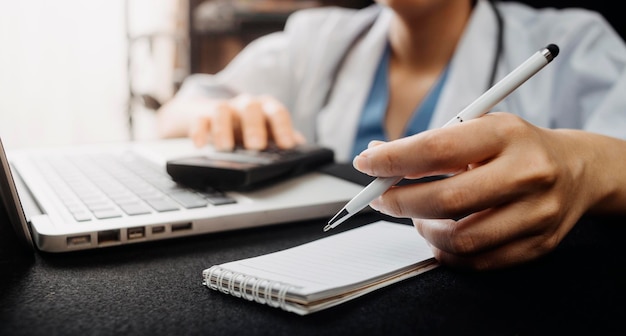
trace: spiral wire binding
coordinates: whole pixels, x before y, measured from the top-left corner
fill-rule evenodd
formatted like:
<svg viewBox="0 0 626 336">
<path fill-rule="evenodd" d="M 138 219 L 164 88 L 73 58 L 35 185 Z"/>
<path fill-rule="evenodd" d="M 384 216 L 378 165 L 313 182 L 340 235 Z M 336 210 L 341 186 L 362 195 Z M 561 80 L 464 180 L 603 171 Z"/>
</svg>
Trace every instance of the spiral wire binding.
<svg viewBox="0 0 626 336">
<path fill-rule="evenodd" d="M 218 266 L 213 266 L 204 272 L 205 285 L 211 289 L 240 298 L 271 306 L 276 308 L 280 307 L 284 310 L 290 310 L 287 305 L 286 300 L 286 295 L 289 289 L 293 286 L 277 281 L 273 281 L 227 270 Z"/>
</svg>

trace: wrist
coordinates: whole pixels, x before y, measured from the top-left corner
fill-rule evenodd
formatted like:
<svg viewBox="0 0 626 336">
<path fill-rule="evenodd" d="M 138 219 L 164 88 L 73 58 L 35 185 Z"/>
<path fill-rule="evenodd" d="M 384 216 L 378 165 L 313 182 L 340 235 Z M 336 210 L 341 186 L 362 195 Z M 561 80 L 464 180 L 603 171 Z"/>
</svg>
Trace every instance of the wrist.
<svg viewBox="0 0 626 336">
<path fill-rule="evenodd" d="M 567 164 L 572 174 L 574 183 L 580 183 L 581 185 L 579 197 L 585 200 L 585 208 L 588 212 L 597 213 L 609 213 L 626 212 L 626 154 L 626 141 L 599 134 L 577 130 L 557 130 L 556 132 L 563 135 L 564 145 L 563 149 L 568 155 Z"/>
</svg>

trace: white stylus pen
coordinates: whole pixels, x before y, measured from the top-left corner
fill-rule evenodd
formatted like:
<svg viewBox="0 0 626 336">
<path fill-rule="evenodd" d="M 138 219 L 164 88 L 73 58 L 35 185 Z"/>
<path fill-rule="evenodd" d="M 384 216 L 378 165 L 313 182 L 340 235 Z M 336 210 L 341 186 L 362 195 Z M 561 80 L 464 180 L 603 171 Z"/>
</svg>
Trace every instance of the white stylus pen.
<svg viewBox="0 0 626 336">
<path fill-rule="evenodd" d="M 480 117 L 485 114 L 498 103 L 554 59 L 559 54 L 559 48 L 554 44 L 550 44 L 533 55 L 509 74 L 493 86 L 444 125 L 444 127 Z M 400 181 L 403 177 L 378 177 L 368 185 L 343 207 L 328 223 L 324 228 L 324 232 L 334 228 L 364 208 L 372 201 L 383 194 L 387 190 Z"/>
</svg>

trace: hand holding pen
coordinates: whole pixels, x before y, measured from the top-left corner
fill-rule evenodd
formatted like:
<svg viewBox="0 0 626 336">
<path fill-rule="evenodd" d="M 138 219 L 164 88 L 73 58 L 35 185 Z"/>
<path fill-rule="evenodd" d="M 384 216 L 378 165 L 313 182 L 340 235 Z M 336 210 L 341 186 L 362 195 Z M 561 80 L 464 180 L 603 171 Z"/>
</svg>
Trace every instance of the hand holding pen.
<svg viewBox="0 0 626 336">
<path fill-rule="evenodd" d="M 427 131 L 405 138 L 373 146 L 362 152 L 354 161 L 354 166 L 363 173 L 374 176 L 403 176 L 408 179 L 445 174 L 447 178 L 426 182 L 392 187 L 369 203 L 373 208 L 385 214 L 399 218 L 410 218 L 420 235 L 428 241 L 436 259 L 448 266 L 478 270 L 508 267 L 534 260 L 556 249 L 584 214 L 598 214 L 623 213 L 626 196 L 622 189 L 625 177 L 619 174 L 623 169 L 624 140 L 584 130 L 539 127 L 514 114 L 505 111 L 491 113 L 459 124 Z M 559 88 L 557 82 L 551 88 Z"/>
<path fill-rule="evenodd" d="M 528 59 L 463 110 L 459 113 L 447 123 L 443 127 L 461 123 L 481 116 L 521 85 L 554 59 L 558 55 L 559 49 L 556 45 L 551 44 L 534 54 Z M 333 217 L 324 228 L 325 232 L 337 226 L 365 207 L 402 179 L 402 176 L 393 176 L 391 177 L 379 177 L 369 184 Z M 413 150 L 406 152 L 415 152 Z"/>
</svg>

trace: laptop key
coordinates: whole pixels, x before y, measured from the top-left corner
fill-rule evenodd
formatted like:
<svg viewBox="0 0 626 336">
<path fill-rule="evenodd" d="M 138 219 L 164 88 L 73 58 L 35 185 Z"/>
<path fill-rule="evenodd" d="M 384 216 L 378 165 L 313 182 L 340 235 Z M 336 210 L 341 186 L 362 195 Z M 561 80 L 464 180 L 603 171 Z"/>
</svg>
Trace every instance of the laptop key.
<svg viewBox="0 0 626 336">
<path fill-rule="evenodd" d="M 123 211 L 128 215 L 132 216 L 137 215 L 148 214 L 152 212 L 151 209 L 144 205 L 140 203 L 127 203 L 125 204 L 118 204 Z"/>
<path fill-rule="evenodd" d="M 107 209 L 103 210 L 100 210 L 92 211 L 95 217 L 99 219 L 104 219 L 121 217 L 123 215 L 118 210 L 114 209 Z"/>
<path fill-rule="evenodd" d="M 172 201 L 168 199 L 162 198 L 149 198 L 143 200 L 147 203 L 157 211 L 160 212 L 173 211 L 178 210 L 180 209 L 178 205 Z"/>
<path fill-rule="evenodd" d="M 206 187 L 202 194 L 210 204 L 215 205 L 223 205 L 237 203 L 237 201 L 222 191 L 210 187 Z"/>
<path fill-rule="evenodd" d="M 207 201 L 213 205 L 223 205 L 237 203 L 237 201 L 231 197 L 228 196 L 224 194 L 214 194 L 210 195 L 206 195 L 208 196 L 206 197 Z"/>
<path fill-rule="evenodd" d="M 86 211 L 77 210 L 75 211 L 71 211 L 72 216 L 73 216 L 76 221 L 81 222 L 90 221 L 92 218 L 91 213 Z"/>
<path fill-rule="evenodd" d="M 196 194 L 187 192 L 175 192 L 168 195 L 184 207 L 188 209 L 205 207 L 209 204 L 206 199 Z"/>
<path fill-rule="evenodd" d="M 59 195 L 64 196 L 65 204 L 76 221 L 89 221 L 95 218 L 103 219 L 150 214 L 154 212 L 178 211 L 182 208 L 190 209 L 207 207 L 213 205 L 219 205 L 237 203 L 235 199 L 218 190 L 209 189 L 202 192 L 189 189 L 173 181 L 170 176 L 137 158 L 133 159 L 110 156 L 106 159 L 88 155 L 87 156 L 69 157 L 69 161 L 45 161 L 41 164 L 52 169 L 41 169 L 49 174 L 50 180 L 58 182 L 56 190 Z"/>
</svg>

